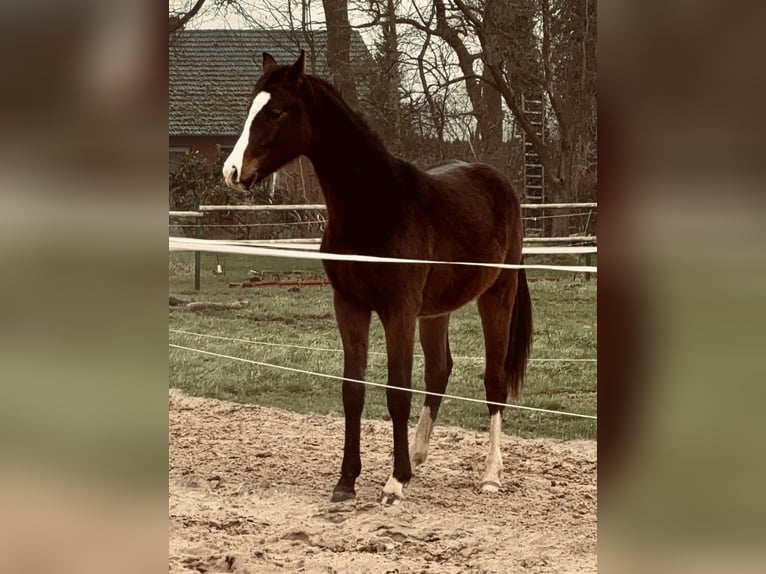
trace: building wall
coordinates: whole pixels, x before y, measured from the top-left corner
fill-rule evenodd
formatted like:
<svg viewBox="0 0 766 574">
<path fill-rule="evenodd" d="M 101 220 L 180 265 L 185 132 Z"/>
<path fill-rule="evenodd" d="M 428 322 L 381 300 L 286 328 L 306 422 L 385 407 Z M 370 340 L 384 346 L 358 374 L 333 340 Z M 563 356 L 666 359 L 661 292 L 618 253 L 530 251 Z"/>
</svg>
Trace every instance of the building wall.
<svg viewBox="0 0 766 574">
<path fill-rule="evenodd" d="M 277 188 L 283 196 L 284 203 L 324 203 L 324 201 L 318 181 L 311 162 L 306 157 L 302 156 L 286 165 L 278 172 L 277 181 Z"/>
<path fill-rule="evenodd" d="M 229 136 L 169 136 L 169 148 L 187 148 L 192 152 L 197 150 L 205 156 L 210 163 L 214 163 L 216 156 L 216 146 L 219 145 L 225 147 L 233 148 L 237 140 L 237 137 Z"/>
</svg>

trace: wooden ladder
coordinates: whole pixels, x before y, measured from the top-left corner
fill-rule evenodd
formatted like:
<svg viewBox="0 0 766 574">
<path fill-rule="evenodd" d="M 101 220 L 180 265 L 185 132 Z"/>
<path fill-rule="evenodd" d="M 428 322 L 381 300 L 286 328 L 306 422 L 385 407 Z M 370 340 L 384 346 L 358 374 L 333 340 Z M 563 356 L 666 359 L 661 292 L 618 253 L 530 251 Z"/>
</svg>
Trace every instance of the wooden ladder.
<svg viewBox="0 0 766 574">
<path fill-rule="evenodd" d="M 545 174 L 539 156 L 524 132 L 524 203 L 545 203 Z M 544 144 L 545 140 L 545 109 L 542 94 L 536 99 L 522 96 L 522 109 L 529 122 L 533 126 L 535 133 Z M 525 230 L 525 237 L 544 236 L 544 227 L 540 221 L 528 221 Z M 544 215 L 536 210 L 535 215 Z"/>
</svg>

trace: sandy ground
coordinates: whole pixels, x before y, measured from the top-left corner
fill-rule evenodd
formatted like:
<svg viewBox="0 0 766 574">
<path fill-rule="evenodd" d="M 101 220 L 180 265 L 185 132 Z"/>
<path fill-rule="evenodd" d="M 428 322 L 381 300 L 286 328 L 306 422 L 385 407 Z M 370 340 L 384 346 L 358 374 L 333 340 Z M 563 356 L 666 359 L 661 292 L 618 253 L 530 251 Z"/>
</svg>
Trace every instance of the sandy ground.
<svg viewBox="0 0 766 574">
<path fill-rule="evenodd" d="M 381 488 L 390 473 L 391 439 L 390 422 L 363 421 L 362 474 L 357 482 L 357 500 L 333 505 L 328 500 L 336 480 L 342 452 L 343 419 L 317 415 L 300 415 L 279 410 L 190 397 L 171 389 L 169 396 L 169 556 L 171 572 L 311 573 L 510 572 L 565 573 L 596 572 L 596 442 L 590 441 L 527 440 L 503 435 L 504 485 L 499 493 L 484 494 L 477 491 L 487 447 L 487 433 L 437 426 L 433 433 L 429 457 L 405 491 L 405 501 L 387 509 L 377 503 Z"/>
</svg>

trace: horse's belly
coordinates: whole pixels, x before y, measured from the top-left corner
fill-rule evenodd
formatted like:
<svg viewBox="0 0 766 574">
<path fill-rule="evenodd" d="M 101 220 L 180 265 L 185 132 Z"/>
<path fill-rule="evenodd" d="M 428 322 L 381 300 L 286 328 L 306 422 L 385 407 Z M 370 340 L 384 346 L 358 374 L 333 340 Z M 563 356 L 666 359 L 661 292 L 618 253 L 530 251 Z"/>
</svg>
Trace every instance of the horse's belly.
<svg viewBox="0 0 766 574">
<path fill-rule="evenodd" d="M 500 269 L 488 268 L 474 268 L 450 266 L 445 266 L 438 268 L 433 268 L 430 274 L 424 290 L 420 316 L 432 316 L 441 315 L 455 310 L 465 305 L 475 299 L 483 293 L 494 283 L 501 271 Z"/>
<path fill-rule="evenodd" d="M 344 262 L 339 261 L 324 261 L 324 266 L 329 280 L 334 290 L 350 297 L 358 303 L 376 311 L 389 307 L 399 307 L 404 301 L 416 301 L 425 283 L 427 268 L 421 265 L 403 264 Z"/>
</svg>

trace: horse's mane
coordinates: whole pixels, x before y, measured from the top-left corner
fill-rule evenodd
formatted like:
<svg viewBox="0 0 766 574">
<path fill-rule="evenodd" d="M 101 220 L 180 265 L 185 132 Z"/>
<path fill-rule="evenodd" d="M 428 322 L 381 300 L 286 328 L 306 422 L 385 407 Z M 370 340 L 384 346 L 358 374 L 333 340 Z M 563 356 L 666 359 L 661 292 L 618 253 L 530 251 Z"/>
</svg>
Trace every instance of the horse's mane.
<svg viewBox="0 0 766 574">
<path fill-rule="evenodd" d="M 350 108 L 343 99 L 339 91 L 335 86 L 323 79 L 318 77 L 306 74 L 304 85 L 310 99 L 315 102 L 317 101 L 317 96 L 325 98 L 329 100 L 342 110 L 344 114 L 373 147 L 383 153 L 387 153 L 387 149 L 379 135 L 371 128 L 361 113 Z"/>
</svg>

